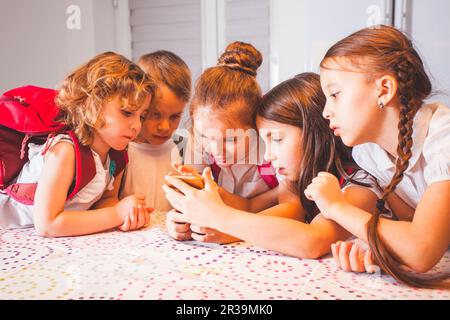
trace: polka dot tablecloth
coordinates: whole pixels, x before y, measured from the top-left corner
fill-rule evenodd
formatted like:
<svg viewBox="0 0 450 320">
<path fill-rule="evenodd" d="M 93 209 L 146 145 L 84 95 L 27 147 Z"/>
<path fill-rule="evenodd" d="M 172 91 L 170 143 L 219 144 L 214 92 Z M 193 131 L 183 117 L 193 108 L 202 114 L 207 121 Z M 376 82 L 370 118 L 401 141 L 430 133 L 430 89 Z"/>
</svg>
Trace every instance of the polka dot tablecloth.
<svg viewBox="0 0 450 320">
<path fill-rule="evenodd" d="M 113 231 L 87 236 L 49 239 L 37 236 L 32 228 L 0 231 L 0 299 L 205 299 L 450 299 L 450 291 L 417 289 L 400 285 L 389 276 L 382 274 L 364 274 L 346 273 L 336 268 L 332 259 L 311 260 L 289 257 L 242 242 L 228 245 L 205 244 L 192 241 L 178 242 L 168 236 L 164 227 L 165 213 L 153 213 L 150 226 L 142 230 L 130 232 Z M 450 269 L 450 250 L 436 267 L 436 272 Z"/>
</svg>

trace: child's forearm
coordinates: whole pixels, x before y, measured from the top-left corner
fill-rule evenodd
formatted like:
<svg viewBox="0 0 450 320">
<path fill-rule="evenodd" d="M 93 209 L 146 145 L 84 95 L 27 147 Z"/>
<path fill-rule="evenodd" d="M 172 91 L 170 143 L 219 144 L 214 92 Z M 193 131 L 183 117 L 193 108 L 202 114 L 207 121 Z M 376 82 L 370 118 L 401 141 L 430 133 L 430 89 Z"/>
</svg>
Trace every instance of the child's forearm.
<svg viewBox="0 0 450 320">
<path fill-rule="evenodd" d="M 298 204 L 296 203 L 284 202 L 286 203 L 281 203 L 275 206 L 260 212 L 258 213 L 260 214 L 269 216 L 273 216 L 291 219 L 300 220 L 300 221 L 304 220 L 304 214 L 302 210 Z"/>
<path fill-rule="evenodd" d="M 424 258 L 421 248 L 424 240 L 416 236 L 413 230 L 411 222 L 403 221 L 396 221 L 380 217 L 378 228 L 378 232 L 384 245 L 394 256 L 397 260 L 406 265 L 411 267 L 417 271 L 423 268 L 415 266 Z M 362 239 L 367 242 L 366 225 L 370 218 L 371 214 L 363 210 L 348 204 L 341 208 L 337 208 L 339 214 L 333 214 L 331 218 L 354 235 Z"/>
<path fill-rule="evenodd" d="M 50 237 L 76 236 L 90 234 L 108 230 L 118 226 L 122 223 L 117 215 L 114 207 L 108 207 L 99 209 L 86 211 L 64 211 L 60 213 L 51 221 L 49 221 L 41 225 L 38 222 L 35 227 L 38 233 L 43 236 Z"/>
<path fill-rule="evenodd" d="M 114 207 L 119 201 L 118 197 L 116 196 L 110 196 L 106 198 L 102 198 L 94 204 L 91 208 L 92 209 L 97 209 L 110 207 Z"/>
<path fill-rule="evenodd" d="M 322 241 L 320 232 L 316 232 L 314 228 L 302 222 L 296 220 L 279 217 L 256 214 L 240 211 L 235 209 L 227 208 L 224 213 L 226 219 L 217 219 L 214 227 L 220 231 L 256 245 L 262 247 L 289 255 L 304 258 L 317 258 L 330 251 L 330 246 L 321 246 Z"/>
<path fill-rule="evenodd" d="M 253 198 L 249 199 L 233 194 L 220 187 L 219 190 L 221 197 L 225 204 L 239 210 L 256 213 L 268 208 L 269 208 L 278 204 L 278 187 L 265 192 Z"/>
<path fill-rule="evenodd" d="M 251 211 L 251 200 L 247 199 L 231 193 L 227 191 L 223 188 L 219 186 L 219 192 L 222 199 L 226 205 L 231 207 L 237 209 L 245 211 Z"/>
</svg>

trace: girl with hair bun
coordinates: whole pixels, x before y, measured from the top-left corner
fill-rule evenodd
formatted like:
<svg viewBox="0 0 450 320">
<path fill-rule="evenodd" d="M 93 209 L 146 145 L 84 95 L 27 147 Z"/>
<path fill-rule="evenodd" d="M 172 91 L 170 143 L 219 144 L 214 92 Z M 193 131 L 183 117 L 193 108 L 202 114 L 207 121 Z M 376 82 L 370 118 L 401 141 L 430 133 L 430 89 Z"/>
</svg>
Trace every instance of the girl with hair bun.
<svg viewBox="0 0 450 320">
<path fill-rule="evenodd" d="M 260 87 L 256 80 L 257 70 L 263 61 L 259 51 L 250 44 L 242 42 L 234 42 L 229 44 L 219 59 L 217 65 L 206 69 L 199 78 L 196 83 L 189 110 L 192 121 L 191 137 L 185 155 L 184 165 L 173 164 L 177 170 L 183 173 L 199 174 L 205 167 L 210 167 L 220 188 L 220 193 L 225 202 L 235 207 L 257 212 L 278 203 L 278 181 L 269 163 L 263 163 L 264 144 L 260 141 L 254 126 L 254 114 L 262 96 Z M 215 230 L 195 225 L 177 223 L 174 217 L 175 211 L 170 211 L 167 216 L 167 229 L 172 237 L 179 240 L 187 240 L 191 239 L 208 242 L 226 243 L 240 240 Z M 298 216 L 294 210 L 286 213 L 294 219 Z"/>
</svg>

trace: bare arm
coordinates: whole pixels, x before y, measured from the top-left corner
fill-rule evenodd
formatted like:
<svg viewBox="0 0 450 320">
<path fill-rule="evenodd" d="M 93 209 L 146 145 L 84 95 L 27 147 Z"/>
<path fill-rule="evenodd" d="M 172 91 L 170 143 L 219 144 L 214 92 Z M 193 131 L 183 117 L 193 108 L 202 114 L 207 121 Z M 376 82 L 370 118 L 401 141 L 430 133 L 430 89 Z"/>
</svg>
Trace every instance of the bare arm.
<svg viewBox="0 0 450 320">
<path fill-rule="evenodd" d="M 34 215 L 35 227 L 38 234 L 51 237 L 83 235 L 103 231 L 116 227 L 122 223 L 114 207 L 110 207 L 86 211 L 64 211 L 64 205 L 66 201 L 69 188 L 74 178 L 75 170 L 75 152 L 72 144 L 65 142 L 60 142 L 48 151 L 45 160 L 43 169 L 36 192 L 34 206 Z"/>
<path fill-rule="evenodd" d="M 306 213 L 296 192 L 290 188 L 287 181 L 282 181 L 278 188 L 278 205 L 275 205 L 259 213 L 264 215 L 275 216 L 293 219 L 301 221 L 305 221 Z"/>
<path fill-rule="evenodd" d="M 282 217 L 283 205 L 279 205 L 262 212 L 268 217 L 260 217 L 257 215 L 252 218 L 241 213 L 240 211 L 239 216 L 235 215 L 233 219 L 223 220 L 224 233 L 227 229 L 234 230 L 233 235 L 262 247 L 281 252 L 286 254 L 303 258 L 317 258 L 330 252 L 332 243 L 349 238 L 352 235 L 342 227 L 333 221 L 325 218 L 320 214 L 316 216 L 310 224 L 290 218 Z M 363 188 L 348 188 L 344 191 L 344 195 L 348 202 L 365 210 L 370 210 L 375 207 L 376 197 L 370 190 Z M 292 202 L 285 202 L 284 205 L 293 205 Z M 264 230 L 264 232 L 254 232 L 254 230 Z M 300 213 L 304 218 L 304 214 Z M 247 220 L 239 220 L 242 218 Z"/>
<path fill-rule="evenodd" d="M 395 221 L 383 218 L 380 219 L 378 231 L 384 244 L 386 245 L 388 250 L 400 261 L 414 270 L 420 272 L 426 272 L 439 262 L 449 246 L 450 240 L 450 181 L 435 182 L 429 186 L 415 211 L 412 221 Z M 353 234 L 367 242 L 366 231 L 365 227 L 371 215 L 368 211 L 344 203 L 330 212 L 331 218 L 340 224 Z"/>
<path fill-rule="evenodd" d="M 267 191 L 259 195 L 249 199 L 233 194 L 227 191 L 223 188 L 219 186 L 219 192 L 222 198 L 225 203 L 233 208 L 256 213 L 273 206 L 278 203 L 278 187 Z"/>
<path fill-rule="evenodd" d="M 169 182 L 175 185 L 187 195 L 182 195 L 165 186 L 163 187 L 169 200 L 175 208 L 185 213 L 182 214 L 174 212 L 171 213 L 177 220 L 213 228 L 268 249 L 303 258 L 316 258 L 331 251 L 330 247 L 333 242 L 346 239 L 350 234 L 334 222 L 323 218 L 319 215 L 310 225 L 295 219 L 271 215 L 272 208 L 266 210 L 265 214 L 255 214 L 231 208 L 224 204 L 214 186 L 200 190 L 194 190 L 178 179 L 167 178 Z M 344 192 L 350 202 L 367 210 L 373 207 L 375 202 L 375 195 L 365 189 L 349 189 Z M 211 185 L 210 179 L 206 177 L 206 183 Z M 280 205 L 274 208 L 283 211 Z"/>
<path fill-rule="evenodd" d="M 297 196 L 293 194 L 287 187 L 286 185 L 281 184 L 280 187 L 275 188 L 261 194 L 251 199 L 246 199 L 242 197 L 229 193 L 224 188 L 218 187 L 219 194 L 226 205 L 228 205 L 232 208 L 254 213 L 258 212 L 261 214 L 289 218 L 299 220 L 304 220 L 304 211 Z M 224 233 L 214 229 L 206 228 L 202 227 L 197 231 L 206 235 L 204 236 L 199 236 L 193 233 L 191 237 L 198 241 L 224 243 L 228 243 L 240 241 L 242 240 L 240 238 Z M 197 226 L 192 226 L 191 230 L 197 230 Z"/>
</svg>

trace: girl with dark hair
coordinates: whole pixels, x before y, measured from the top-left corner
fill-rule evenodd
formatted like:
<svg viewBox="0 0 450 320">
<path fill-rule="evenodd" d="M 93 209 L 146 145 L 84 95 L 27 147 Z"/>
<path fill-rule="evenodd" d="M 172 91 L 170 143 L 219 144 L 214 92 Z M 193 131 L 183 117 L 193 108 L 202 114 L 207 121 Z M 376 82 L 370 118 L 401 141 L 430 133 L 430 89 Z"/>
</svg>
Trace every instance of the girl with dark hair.
<svg viewBox="0 0 450 320">
<path fill-rule="evenodd" d="M 361 30 L 339 41 L 329 49 L 321 63 L 321 84 L 327 100 L 323 116 L 330 121 L 330 126 L 336 136 L 340 136 L 347 146 L 354 146 L 352 153 L 357 164 L 376 178 L 381 190 L 377 194 L 379 199 L 375 210 L 362 210 L 351 205 L 342 195 L 335 177 L 327 173 L 319 173 L 305 192 L 308 198 L 314 201 L 323 214 L 369 244 L 371 254 L 377 264 L 385 271 L 401 282 L 418 287 L 448 287 L 448 283 L 441 282 L 450 274 L 441 274 L 434 277 L 415 274 L 409 271 L 426 272 L 436 265 L 447 250 L 450 241 L 450 108 L 440 104 L 424 104 L 424 100 L 431 94 L 432 86 L 421 59 L 408 38 L 401 32 L 393 27 L 380 26 Z M 333 245 L 332 251 L 337 261 L 344 270 L 364 271 L 363 255 L 357 246 L 345 242 Z"/>
<path fill-rule="evenodd" d="M 183 195 L 166 186 L 163 187 L 169 201 L 180 213 L 172 211 L 171 215 L 180 222 L 186 222 L 202 226 L 206 229 L 212 228 L 262 247 L 303 258 L 317 258 L 330 252 L 331 244 L 336 241 L 347 239 L 351 234 L 334 222 L 323 217 L 314 203 L 303 196 L 303 191 L 319 171 L 328 171 L 342 179 L 342 185 L 348 178 L 347 172 L 353 170 L 352 179 L 367 177 L 351 160 L 350 152 L 339 139 L 334 137 L 326 122 L 321 116 L 326 99 L 320 87 L 319 75 L 311 73 L 305 73 L 283 82 L 265 94 L 255 111 L 256 127 L 266 146 L 264 158 L 278 170 L 278 174 L 284 177 L 279 186 L 279 200 L 278 204 L 255 214 L 244 210 L 239 210 L 226 205 L 221 196 L 219 189 L 210 176 L 210 168 L 205 169 L 203 176 L 206 186 L 204 190 L 195 190 L 181 181 L 170 176 L 166 177 L 167 181 L 182 191 Z M 365 210 L 374 209 L 376 198 L 369 189 L 351 183 L 345 186 L 344 194 L 348 202 Z M 288 214 L 294 208 L 298 214 L 299 220 L 290 218 Z"/>
</svg>

